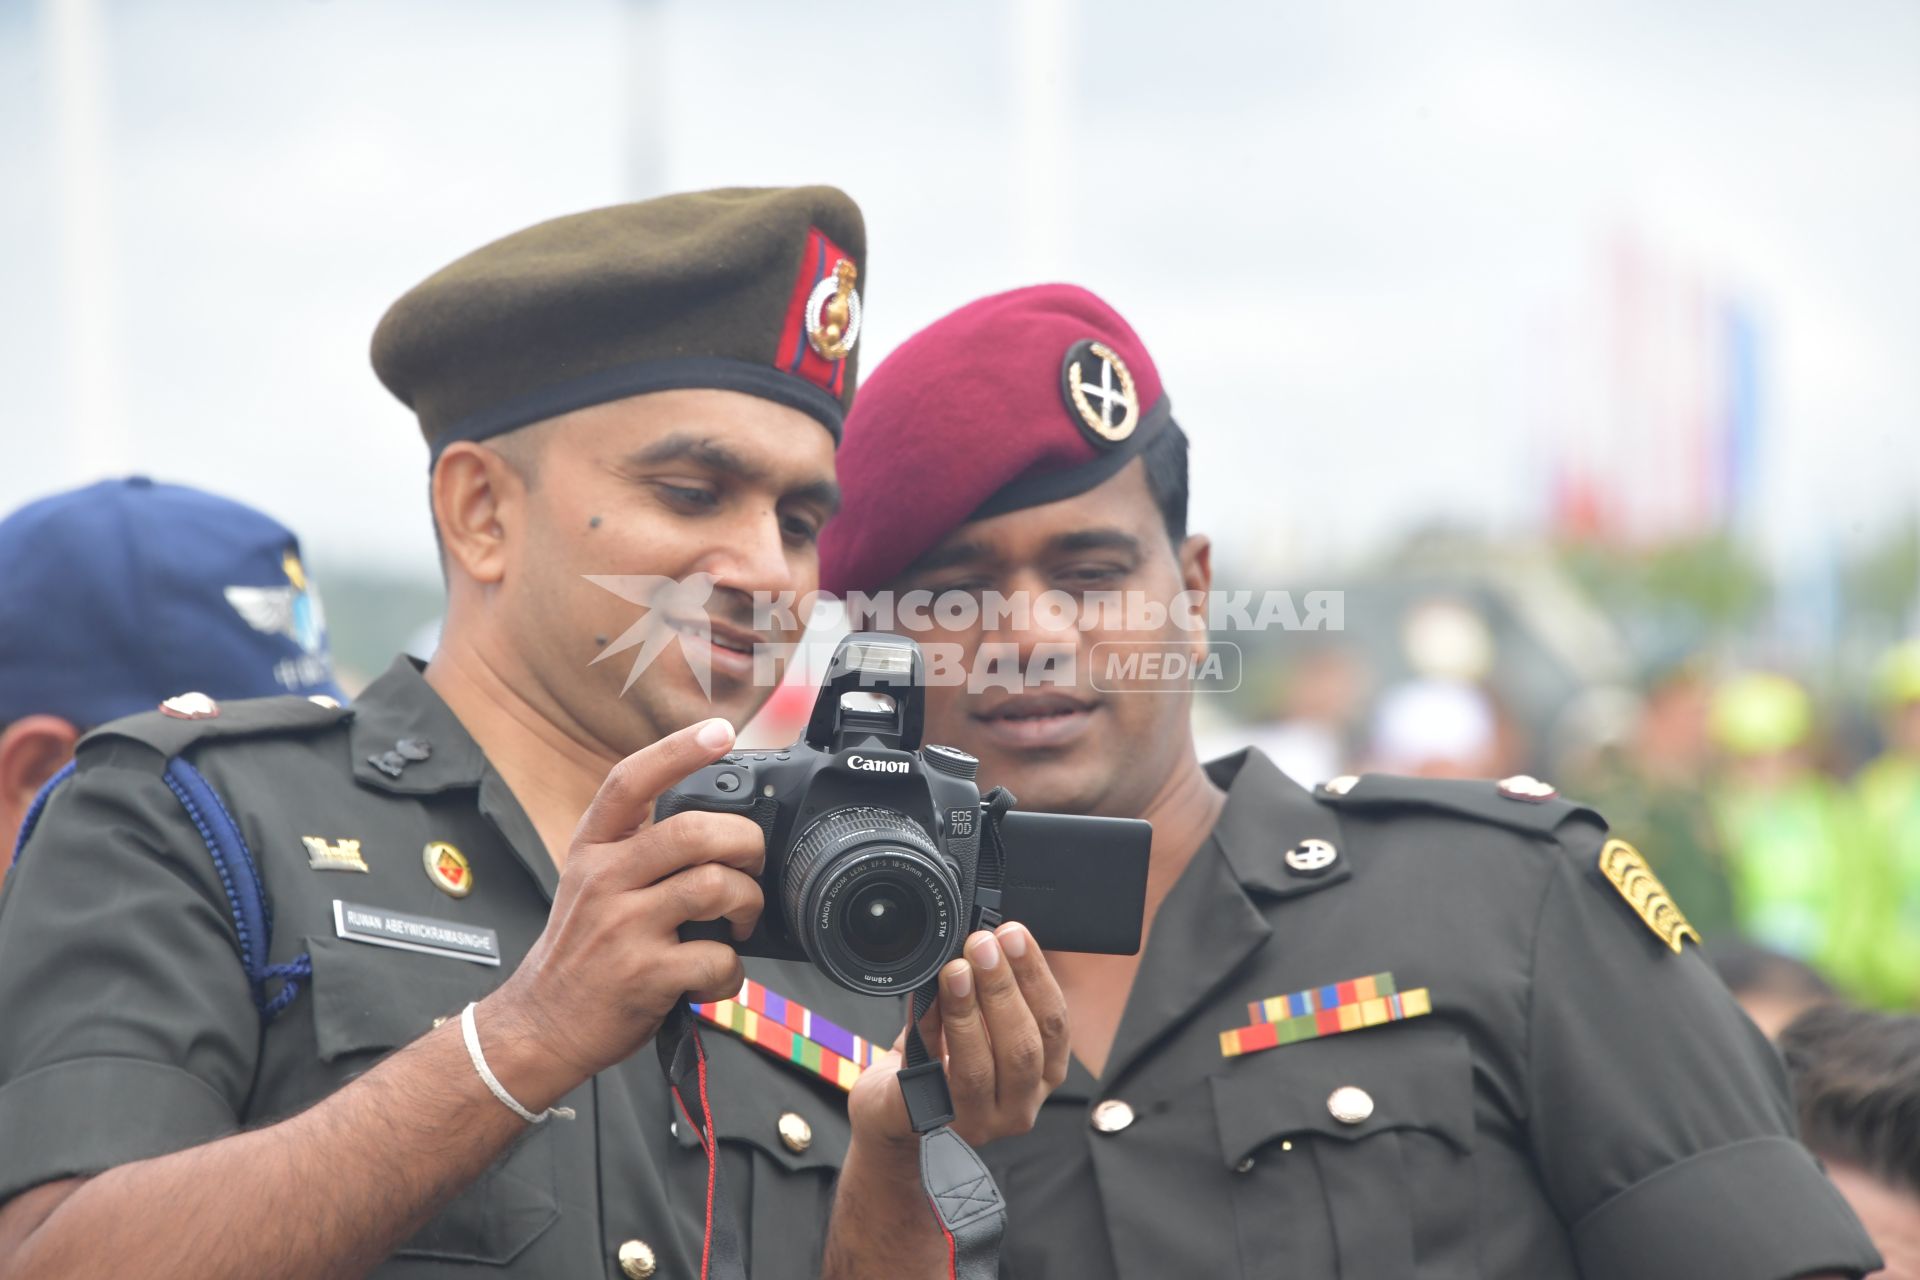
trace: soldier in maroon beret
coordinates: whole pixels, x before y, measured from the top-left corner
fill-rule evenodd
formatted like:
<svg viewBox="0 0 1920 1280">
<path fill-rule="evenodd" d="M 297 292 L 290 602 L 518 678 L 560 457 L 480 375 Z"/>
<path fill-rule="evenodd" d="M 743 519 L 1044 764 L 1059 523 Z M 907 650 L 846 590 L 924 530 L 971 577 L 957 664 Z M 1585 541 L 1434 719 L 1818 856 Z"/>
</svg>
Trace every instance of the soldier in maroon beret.
<svg viewBox="0 0 1920 1280">
<path fill-rule="evenodd" d="M 913 635 L 929 653 L 925 737 L 976 753 L 981 786 L 1006 785 L 1026 808 L 1152 820 L 1147 943 L 1140 956 L 1053 955 L 1071 1017 L 1072 1062 L 1031 1129 L 982 1150 L 1009 1200 L 1003 1276 L 1028 1278 L 1525 1276 L 1529 1279 L 1856 1276 L 1879 1263 L 1848 1207 L 1798 1143 L 1778 1061 L 1686 940 L 1697 936 L 1633 847 L 1543 782 L 1337 777 L 1309 793 L 1254 750 L 1202 765 L 1189 726 L 1195 671 L 1208 671 L 1208 625 L 1237 617 L 1213 606 L 1209 541 L 1187 531 L 1187 446 L 1150 355 L 1127 321 L 1085 289 L 1045 285 L 975 301 L 916 334 L 873 371 L 848 419 L 839 461 L 844 509 L 823 535 L 822 580 L 867 619 Z"/>
</svg>

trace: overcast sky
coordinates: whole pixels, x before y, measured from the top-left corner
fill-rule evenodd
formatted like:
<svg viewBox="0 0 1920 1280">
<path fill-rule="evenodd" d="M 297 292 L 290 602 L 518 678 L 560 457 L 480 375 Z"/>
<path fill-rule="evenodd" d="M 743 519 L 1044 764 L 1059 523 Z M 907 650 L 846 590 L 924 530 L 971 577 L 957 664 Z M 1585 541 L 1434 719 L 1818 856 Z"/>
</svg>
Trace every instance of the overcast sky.
<svg viewBox="0 0 1920 1280">
<path fill-rule="evenodd" d="M 1920 496 L 1920 6 L 1905 0 L 1628 0 L 1604 5 L 1525 2 L 1015 3 L 969 6 L 363 0 L 0 1 L 0 510 L 52 489 L 134 469 L 243 496 L 298 528 L 314 561 L 432 573 L 423 444 L 368 369 L 366 343 L 385 305 L 426 273 L 491 238 L 558 213 L 700 185 L 835 182 L 863 203 L 871 236 L 865 361 L 972 296 L 1046 278 L 1086 283 L 1126 311 L 1155 353 L 1176 411 L 1196 443 L 1196 522 L 1243 547 L 1257 540 L 1297 564 L 1356 554 L 1436 517 L 1504 532 L 1532 528 L 1544 512 L 1540 400 L 1564 394 L 1543 365 L 1604 366 L 1577 321 L 1604 291 L 1610 246 L 1633 243 L 1678 281 L 1751 309 L 1763 338 L 1759 535 L 1776 554 L 1805 555 L 1873 535 Z M 1542 317 L 1570 317 L 1573 351 L 1542 353 Z"/>
</svg>

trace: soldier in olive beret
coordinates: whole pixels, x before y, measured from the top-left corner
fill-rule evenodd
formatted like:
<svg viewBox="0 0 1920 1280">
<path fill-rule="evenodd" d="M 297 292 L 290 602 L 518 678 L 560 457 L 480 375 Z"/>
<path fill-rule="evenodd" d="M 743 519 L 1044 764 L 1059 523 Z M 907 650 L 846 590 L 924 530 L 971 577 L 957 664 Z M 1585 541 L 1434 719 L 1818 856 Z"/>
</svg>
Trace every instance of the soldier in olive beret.
<svg viewBox="0 0 1920 1280">
<path fill-rule="evenodd" d="M 820 529 L 836 509 L 835 445 L 855 387 L 867 259 L 860 211 L 837 189 L 710 191 L 597 210 L 532 227 L 471 253 L 409 291 L 380 323 L 372 354 L 380 377 L 415 413 L 432 455 L 430 499 L 449 590 L 442 644 L 428 666 L 401 658 L 348 709 L 329 697 L 226 702 L 191 691 L 83 739 L 74 773 L 41 798 L 0 908 L 0 1275 L 236 1276 L 812 1277 L 866 1275 L 948 1274 L 950 1248 L 921 1188 L 916 1141 L 893 1079 L 899 1003 L 848 996 L 810 967 L 755 961 L 750 984 L 731 946 L 679 937 L 684 922 L 729 919 L 743 937 L 761 911 L 762 831 L 741 816 L 691 813 L 649 823 L 653 796 L 723 754 L 768 692 L 754 651 L 796 636 L 748 607 L 752 594 L 813 591 Z M 1059 989 L 1016 925 L 951 962 L 943 1042 L 975 1088 L 956 1088 L 957 1131 L 980 1142 L 1027 1124 L 1065 1055 Z M 757 1006 L 785 1038 L 709 1035 L 694 1076 L 668 1081 L 645 1046 L 666 1021 L 677 1044 L 688 993 L 708 1008 Z M 745 1220 L 716 1216 L 722 1188 Z"/>
</svg>

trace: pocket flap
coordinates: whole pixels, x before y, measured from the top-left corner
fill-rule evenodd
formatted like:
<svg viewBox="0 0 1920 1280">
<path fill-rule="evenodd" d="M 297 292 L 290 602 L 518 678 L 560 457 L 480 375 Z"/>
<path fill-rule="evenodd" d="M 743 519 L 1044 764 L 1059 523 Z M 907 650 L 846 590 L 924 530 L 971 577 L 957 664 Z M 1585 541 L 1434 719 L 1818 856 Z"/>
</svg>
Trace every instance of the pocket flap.
<svg viewBox="0 0 1920 1280">
<path fill-rule="evenodd" d="M 1463 1153 L 1470 1151 L 1474 1127 L 1471 1059 L 1465 1037 L 1453 1027 L 1423 1019 L 1301 1042 L 1236 1058 L 1209 1080 L 1224 1165 L 1231 1169 L 1266 1143 L 1290 1134 L 1310 1134 L 1343 1142 L 1395 1129 L 1415 1129 L 1435 1133 Z M 1333 1095 L 1349 1088 L 1365 1095 L 1343 1094 L 1337 1107 Z M 1356 1120 L 1355 1102 L 1363 1102 L 1366 1115 Z"/>
<path fill-rule="evenodd" d="M 780 1062 L 763 1051 L 713 1028 L 701 1027 L 701 1039 L 708 1058 L 708 1097 L 719 1139 L 752 1145 L 789 1170 L 814 1169 L 836 1170 L 843 1166 L 851 1136 L 845 1093 L 805 1073 L 801 1067 Z M 697 1149 L 699 1140 L 676 1105 L 673 1131 L 680 1146 Z"/>
<path fill-rule="evenodd" d="M 434 1026 L 436 1018 L 457 1016 L 467 1003 L 484 998 L 500 980 L 500 970 L 453 959 L 382 947 L 326 936 L 311 936 L 304 939 L 313 967 L 311 987 L 317 1048 L 321 1059 L 329 1062 L 350 1053 L 389 1050 L 412 1042 Z"/>
<path fill-rule="evenodd" d="M 484 997 L 500 979 L 500 970 L 452 959 L 375 946 L 327 936 L 304 938 L 312 961 L 313 1016 L 319 1057 L 328 1063 L 347 1054 L 388 1051 L 406 1045 L 432 1029 L 436 1018 L 456 1017 L 467 1003 Z M 559 1219 L 555 1187 L 555 1125 L 529 1128 L 492 1168 L 463 1189 L 395 1253 L 399 1256 L 499 1266 L 509 1263 Z"/>
</svg>

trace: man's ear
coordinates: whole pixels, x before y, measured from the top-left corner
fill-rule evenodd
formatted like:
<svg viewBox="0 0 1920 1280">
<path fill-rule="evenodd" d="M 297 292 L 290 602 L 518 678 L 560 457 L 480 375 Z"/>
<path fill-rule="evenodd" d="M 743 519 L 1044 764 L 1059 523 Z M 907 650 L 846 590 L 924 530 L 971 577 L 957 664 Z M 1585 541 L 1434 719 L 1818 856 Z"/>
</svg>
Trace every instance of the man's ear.
<svg viewBox="0 0 1920 1280">
<path fill-rule="evenodd" d="M 1178 553 L 1184 590 L 1204 593 L 1210 589 L 1212 577 L 1211 560 L 1211 541 L 1206 535 L 1189 535 L 1180 546 Z"/>
<path fill-rule="evenodd" d="M 526 486 L 514 469 L 496 452 L 477 444 L 463 441 L 450 444 L 435 463 L 431 483 L 433 514 L 444 555 L 450 568 L 456 565 L 464 575 L 483 585 L 497 584 L 507 573 L 509 530 L 523 530 Z"/>
<path fill-rule="evenodd" d="M 0 811 L 15 810 L 23 814 L 41 787 L 72 758 L 81 732 L 69 721 L 53 715 L 35 714 L 18 719 L 0 731 Z"/>
<path fill-rule="evenodd" d="M 1193 593 L 1201 599 L 1201 617 L 1205 619 L 1210 613 L 1205 598 L 1210 589 L 1212 579 L 1210 539 L 1203 535 L 1189 535 L 1177 550 L 1184 592 Z M 1210 636 L 1204 624 L 1190 636 L 1190 656 L 1197 670 L 1210 650 Z"/>
</svg>

